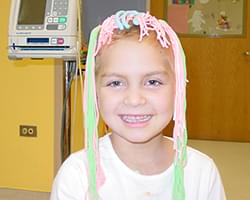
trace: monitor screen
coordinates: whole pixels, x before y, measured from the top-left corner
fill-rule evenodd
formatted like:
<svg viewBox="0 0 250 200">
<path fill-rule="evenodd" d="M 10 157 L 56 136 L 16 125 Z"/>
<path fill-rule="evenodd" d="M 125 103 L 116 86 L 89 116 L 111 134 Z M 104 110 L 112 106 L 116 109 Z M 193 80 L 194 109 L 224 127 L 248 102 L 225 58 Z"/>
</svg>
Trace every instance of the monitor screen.
<svg viewBox="0 0 250 200">
<path fill-rule="evenodd" d="M 46 5 L 46 0 L 21 0 L 20 3 L 19 13 L 18 18 L 18 25 L 21 25 L 44 24 L 45 11 Z"/>
</svg>

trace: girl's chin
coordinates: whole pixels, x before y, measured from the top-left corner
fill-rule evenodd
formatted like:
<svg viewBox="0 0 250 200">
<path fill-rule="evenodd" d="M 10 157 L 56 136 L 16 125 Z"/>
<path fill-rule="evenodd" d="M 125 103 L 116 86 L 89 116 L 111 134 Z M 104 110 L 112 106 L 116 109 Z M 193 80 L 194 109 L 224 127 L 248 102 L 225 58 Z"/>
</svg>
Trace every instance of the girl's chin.
<svg viewBox="0 0 250 200">
<path fill-rule="evenodd" d="M 129 133 L 124 132 L 120 133 L 117 133 L 113 132 L 111 137 L 114 137 L 119 140 L 122 140 L 129 143 L 134 144 L 144 144 L 150 141 L 154 138 L 155 138 L 160 134 L 152 134 L 154 133 L 148 134 L 144 131 L 136 130 L 132 130 L 134 131 L 129 131 Z"/>
</svg>

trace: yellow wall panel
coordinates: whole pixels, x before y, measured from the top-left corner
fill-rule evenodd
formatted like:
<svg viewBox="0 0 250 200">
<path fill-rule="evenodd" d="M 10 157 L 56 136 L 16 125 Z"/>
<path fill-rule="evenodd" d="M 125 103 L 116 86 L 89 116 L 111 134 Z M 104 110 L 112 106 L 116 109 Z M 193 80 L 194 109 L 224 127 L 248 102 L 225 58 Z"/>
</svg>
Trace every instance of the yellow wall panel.
<svg viewBox="0 0 250 200">
<path fill-rule="evenodd" d="M 10 1 L 3 1 L 0 10 L 1 15 L 0 22 L 0 95 L 0 161 L 0 187 L 7 188 L 15 188 L 39 191 L 49 191 L 50 189 L 54 174 L 54 105 L 55 83 L 54 78 L 55 74 L 54 64 L 54 60 L 29 60 L 9 61 L 7 55 L 8 21 Z M 38 130 L 38 136 L 34 138 L 22 137 L 19 136 L 19 124 L 36 125 Z"/>
</svg>

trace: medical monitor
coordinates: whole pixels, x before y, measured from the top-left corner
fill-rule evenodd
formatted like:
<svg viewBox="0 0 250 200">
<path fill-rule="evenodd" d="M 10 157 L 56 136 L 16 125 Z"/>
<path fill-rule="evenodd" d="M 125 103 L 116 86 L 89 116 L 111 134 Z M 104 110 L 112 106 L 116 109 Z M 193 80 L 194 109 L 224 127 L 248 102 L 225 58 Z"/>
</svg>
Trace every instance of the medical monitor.
<svg viewBox="0 0 250 200">
<path fill-rule="evenodd" d="M 76 57 L 77 29 L 77 0 L 12 0 L 11 5 L 9 21 L 9 59 L 30 58 L 52 58 L 73 59 Z"/>
</svg>

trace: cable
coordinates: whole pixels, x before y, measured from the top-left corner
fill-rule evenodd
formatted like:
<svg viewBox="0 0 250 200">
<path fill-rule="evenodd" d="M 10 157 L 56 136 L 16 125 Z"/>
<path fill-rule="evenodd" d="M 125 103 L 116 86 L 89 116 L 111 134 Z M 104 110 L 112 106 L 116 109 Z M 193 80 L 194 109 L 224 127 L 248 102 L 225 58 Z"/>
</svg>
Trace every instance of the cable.
<svg viewBox="0 0 250 200">
<path fill-rule="evenodd" d="M 77 68 L 75 71 L 75 73 L 73 78 L 75 83 L 73 99 L 74 99 L 73 106 L 72 118 L 71 123 L 72 121 L 71 132 L 71 147 L 73 147 L 74 143 L 74 138 L 75 132 L 74 132 L 76 121 L 76 114 L 77 100 L 78 94 L 77 96 L 78 92 L 78 72 L 79 72 Z"/>
<path fill-rule="evenodd" d="M 67 132 L 65 132 L 66 126 L 66 120 L 67 108 L 67 104 L 69 101 L 70 94 L 70 90 L 75 73 L 76 69 L 76 62 L 74 61 L 65 61 L 66 75 L 66 76 L 70 79 L 66 80 L 65 88 L 66 87 L 64 98 L 63 109 L 62 113 L 62 117 L 61 136 L 61 160 L 64 161 L 68 155 L 65 155 L 65 140 Z M 70 142 L 67 142 L 68 145 L 66 151 L 67 149 L 69 154 L 70 153 L 71 147 Z M 68 137 L 70 141 L 70 134 Z M 70 128 L 69 126 L 68 128 Z"/>
</svg>

